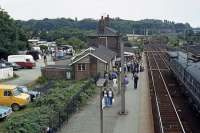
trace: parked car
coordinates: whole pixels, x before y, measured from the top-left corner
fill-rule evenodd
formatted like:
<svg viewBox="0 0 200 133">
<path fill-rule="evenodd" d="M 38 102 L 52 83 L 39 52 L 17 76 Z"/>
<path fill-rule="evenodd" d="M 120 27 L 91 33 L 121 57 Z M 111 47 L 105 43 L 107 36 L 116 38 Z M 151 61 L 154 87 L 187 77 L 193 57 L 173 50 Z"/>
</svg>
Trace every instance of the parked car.
<svg viewBox="0 0 200 133">
<path fill-rule="evenodd" d="M 1 59 L 0 58 L 0 63 L 5 63 L 6 61 L 7 60 Z"/>
<path fill-rule="evenodd" d="M 7 67 L 5 63 L 0 63 L 0 68 L 6 68 Z"/>
<path fill-rule="evenodd" d="M 38 97 L 40 96 L 40 92 L 30 90 L 25 86 L 18 86 L 17 88 L 21 93 L 25 93 L 30 95 L 31 101 L 32 102 Z"/>
<path fill-rule="evenodd" d="M 13 62 L 19 65 L 24 68 L 30 68 L 31 69 L 36 66 L 35 62 L 32 55 L 9 55 L 8 58 L 8 62 Z"/>
<path fill-rule="evenodd" d="M 5 65 L 9 67 L 12 67 L 14 69 L 12 70 L 17 70 L 23 68 L 21 66 L 13 62 L 5 62 Z"/>
<path fill-rule="evenodd" d="M 0 106 L 0 119 L 3 119 L 10 115 L 12 112 L 12 108 L 4 106 Z"/>
<path fill-rule="evenodd" d="M 14 69 L 12 70 L 17 70 L 23 67 L 21 67 L 21 66 L 13 62 L 9 62 L 5 60 L 1 59 L 0 62 L 0 67 L 3 68 L 7 67 L 11 67 Z"/>
<path fill-rule="evenodd" d="M 70 48 L 66 50 L 66 54 L 69 55 L 73 56 L 74 52 L 73 48 Z"/>
<path fill-rule="evenodd" d="M 12 85 L 6 85 L 0 84 L 0 105 L 9 106 L 11 107 L 13 111 L 16 111 L 20 109 L 20 107 L 27 106 L 25 105 L 29 104 L 30 100 L 30 95 L 23 93 L 21 93 L 16 87 L 18 86 Z"/>
</svg>

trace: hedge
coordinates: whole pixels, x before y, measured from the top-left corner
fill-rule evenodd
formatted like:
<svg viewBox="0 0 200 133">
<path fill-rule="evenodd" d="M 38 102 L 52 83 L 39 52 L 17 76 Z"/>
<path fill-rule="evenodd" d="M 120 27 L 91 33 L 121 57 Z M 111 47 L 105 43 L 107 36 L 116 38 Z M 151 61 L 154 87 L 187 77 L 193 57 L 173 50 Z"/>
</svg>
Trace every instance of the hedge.
<svg viewBox="0 0 200 133">
<path fill-rule="evenodd" d="M 73 96 L 78 95 L 79 95 L 77 104 L 77 108 L 86 103 L 87 99 L 93 95 L 96 91 L 95 90 L 95 84 L 90 81 L 80 81 L 73 83 L 75 82 L 63 81 L 57 81 L 51 89 L 49 89 L 48 93 L 44 95 L 41 96 L 36 102 L 29 105 L 25 111 L 16 112 L 16 114 L 10 116 L 6 121 L 5 126 L 8 132 L 9 133 L 38 133 L 43 132 L 46 127 L 52 127 L 56 130 L 60 127 L 63 122 L 69 118 L 68 114 L 66 114 L 66 109 L 68 109 L 68 105 L 73 97 Z"/>
</svg>

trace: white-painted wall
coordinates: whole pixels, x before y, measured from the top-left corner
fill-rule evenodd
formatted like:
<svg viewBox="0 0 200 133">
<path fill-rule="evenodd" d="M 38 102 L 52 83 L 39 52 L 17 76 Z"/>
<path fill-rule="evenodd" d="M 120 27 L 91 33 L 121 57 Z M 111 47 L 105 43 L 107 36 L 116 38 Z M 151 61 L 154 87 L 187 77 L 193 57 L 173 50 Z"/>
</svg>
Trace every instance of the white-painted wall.
<svg viewBox="0 0 200 133">
<path fill-rule="evenodd" d="M 12 78 L 13 76 L 13 68 L 3 68 L 1 69 L 0 70 L 0 80 L 5 79 Z"/>
</svg>

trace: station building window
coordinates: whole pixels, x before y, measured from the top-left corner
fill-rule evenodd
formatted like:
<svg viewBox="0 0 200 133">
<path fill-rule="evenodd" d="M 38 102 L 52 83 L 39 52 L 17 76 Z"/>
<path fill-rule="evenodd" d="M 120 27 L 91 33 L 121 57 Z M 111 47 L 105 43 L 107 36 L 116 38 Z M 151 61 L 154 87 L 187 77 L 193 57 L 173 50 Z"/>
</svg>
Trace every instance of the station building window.
<svg viewBox="0 0 200 133">
<path fill-rule="evenodd" d="M 85 71 L 86 69 L 86 64 L 82 63 L 83 64 L 78 64 L 77 67 L 78 71 Z"/>
</svg>

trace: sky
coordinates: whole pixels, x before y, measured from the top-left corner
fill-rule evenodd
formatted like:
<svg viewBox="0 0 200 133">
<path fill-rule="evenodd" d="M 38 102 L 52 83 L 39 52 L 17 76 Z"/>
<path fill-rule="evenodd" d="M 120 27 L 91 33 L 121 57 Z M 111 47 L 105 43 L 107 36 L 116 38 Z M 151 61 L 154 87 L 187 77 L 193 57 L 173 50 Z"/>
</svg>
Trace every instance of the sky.
<svg viewBox="0 0 200 133">
<path fill-rule="evenodd" d="M 200 0 L 0 0 L 0 6 L 11 15 L 12 18 L 19 20 L 39 19 L 48 18 L 59 18 L 63 17 L 68 18 L 73 18 L 77 17 L 79 20 L 85 18 L 90 18 L 99 19 L 102 15 L 109 14 L 112 18 L 119 17 L 125 19 L 131 20 L 152 19 L 159 19 L 164 20 L 164 19 L 177 22 L 190 23 L 194 27 L 200 27 L 200 15 L 199 17 L 200 9 Z"/>
</svg>

